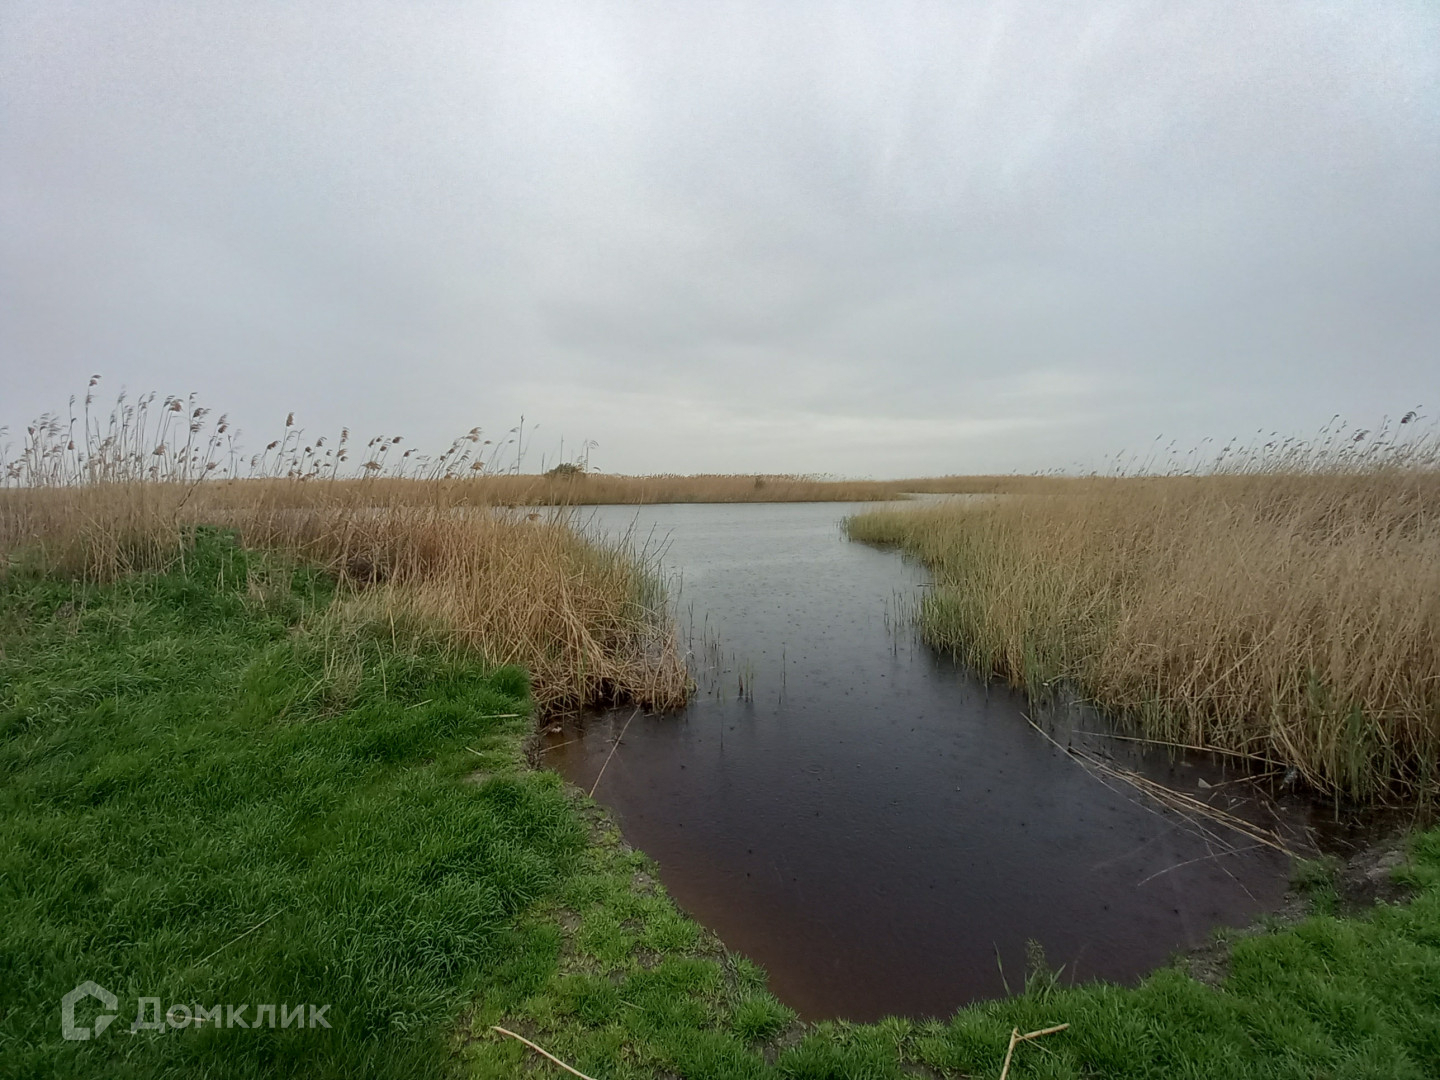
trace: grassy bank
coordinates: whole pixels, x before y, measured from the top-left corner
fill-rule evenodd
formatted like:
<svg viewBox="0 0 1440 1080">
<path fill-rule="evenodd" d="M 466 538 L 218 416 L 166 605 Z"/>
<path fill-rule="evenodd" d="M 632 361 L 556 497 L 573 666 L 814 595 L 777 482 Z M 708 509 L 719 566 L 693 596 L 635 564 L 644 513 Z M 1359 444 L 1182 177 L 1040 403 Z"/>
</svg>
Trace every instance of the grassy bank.
<svg viewBox="0 0 1440 1080">
<path fill-rule="evenodd" d="M 1434 795 L 1440 778 L 1440 473 L 1431 450 L 1415 459 L 1384 465 L 1071 481 L 1057 492 L 963 506 L 934 506 L 858 515 L 847 525 L 852 539 L 899 545 L 932 568 L 937 586 L 921 605 L 926 638 L 972 665 L 1038 692 L 1063 679 L 1097 703 L 1130 719 L 1147 738 L 1250 755 L 1260 764 L 1292 766 L 1314 787 L 1361 799 Z"/>
<path fill-rule="evenodd" d="M 443 1054 L 440 1032 L 474 987 L 474 970 L 506 954 L 505 927 L 574 861 L 584 842 L 554 784 L 539 776 L 516 780 L 516 739 L 528 706 L 523 672 L 459 665 L 418 642 L 412 650 L 331 625 L 324 618 L 333 589 L 319 574 L 258 569 L 244 552 L 212 535 L 187 552 L 184 568 L 94 588 L 13 574 L 3 583 L 3 699 L 3 929 L 4 1059 L 17 1075 L 263 1075 L 270 1068 L 322 1063 L 321 1075 L 398 1074 Z M 128 1033 L 139 996 L 189 1005 L 258 1003 L 329 1003 L 332 1029 L 154 1032 Z M 130 1009 L 103 1038 L 65 1044 L 59 1037 L 59 997 L 86 978 L 104 985 Z M 465 781 L 478 767 L 496 775 L 484 784 Z"/>
<path fill-rule="evenodd" d="M 452 506 L 438 485 L 422 499 L 386 499 L 363 490 L 285 480 L 235 496 L 218 483 L 136 482 L 0 491 L 0 554 L 19 565 L 103 583 L 138 570 L 168 567 L 180 559 L 189 529 L 219 525 L 240 534 L 246 544 L 302 561 L 334 575 L 345 585 L 340 604 L 349 620 L 366 624 L 421 623 L 443 630 L 449 645 L 493 665 L 517 664 L 532 672 L 536 699 L 544 710 L 618 699 L 663 709 L 684 702 L 689 680 L 665 605 L 663 588 L 645 557 L 622 541 L 585 538 L 562 519 L 528 520 L 523 514 Z"/>
<path fill-rule="evenodd" d="M 180 564 L 99 585 L 13 571 L 0 585 L 0 1058 L 7 1076 L 469 1076 L 564 1075 L 491 1025 L 520 1032 L 595 1078 L 897 1078 L 919 1064 L 945 1076 L 997 1076 L 1010 1032 L 1069 1022 L 1070 1029 L 1017 1049 L 1012 1077 L 1418 1077 L 1433 1074 L 1440 1050 L 1440 833 L 1417 839 L 1408 878 L 1419 891 L 1413 903 L 1349 920 L 1325 916 L 1238 942 L 1218 989 L 1166 969 L 1134 991 L 1099 985 L 1066 990 L 1037 968 L 1021 996 L 962 1011 L 950 1020 L 802 1027 L 764 989 L 763 972 L 724 950 L 668 901 L 648 860 L 628 850 L 594 804 L 523 763 L 530 705 L 522 672 L 483 666 L 410 627 L 375 632 L 337 615 L 335 581 L 203 533 Z M 253 1024 L 259 1005 L 326 1004 L 328 1028 L 206 1026 L 128 1034 L 142 996 L 189 1008 L 247 1005 L 240 1017 Z M 88 1042 L 61 1040 L 59 997 L 87 978 L 118 995 L 118 1021 Z"/>
</svg>

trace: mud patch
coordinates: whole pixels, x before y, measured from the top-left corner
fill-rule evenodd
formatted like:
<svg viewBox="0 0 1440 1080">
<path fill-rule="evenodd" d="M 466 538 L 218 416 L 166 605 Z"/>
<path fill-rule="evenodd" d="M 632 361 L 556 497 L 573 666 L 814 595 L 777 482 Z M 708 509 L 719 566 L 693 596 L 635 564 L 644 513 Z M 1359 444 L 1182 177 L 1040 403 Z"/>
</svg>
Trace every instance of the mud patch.
<svg viewBox="0 0 1440 1080">
<path fill-rule="evenodd" d="M 1178 958 L 1179 965 L 1198 981 L 1218 987 L 1229 974 L 1229 962 L 1235 944 L 1245 938 L 1288 928 L 1313 915 L 1361 916 L 1378 904 L 1401 904 L 1413 899 L 1415 890 L 1395 873 L 1408 863 L 1404 835 L 1392 833 L 1370 844 L 1359 847 L 1343 858 L 1331 854 L 1298 867 L 1295 880 L 1278 907 L 1244 928 L 1220 930 L 1210 943 L 1190 950 Z"/>
</svg>

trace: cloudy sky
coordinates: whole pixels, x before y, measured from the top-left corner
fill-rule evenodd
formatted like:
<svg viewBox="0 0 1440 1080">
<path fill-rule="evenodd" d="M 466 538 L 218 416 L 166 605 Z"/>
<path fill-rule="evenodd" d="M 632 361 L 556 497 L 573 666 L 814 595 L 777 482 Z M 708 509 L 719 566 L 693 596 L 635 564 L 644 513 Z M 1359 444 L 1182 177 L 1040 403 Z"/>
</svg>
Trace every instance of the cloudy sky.
<svg viewBox="0 0 1440 1080">
<path fill-rule="evenodd" d="M 1434 0 L 1181 2 L 565 3 L 72 3 L 0 1 L 0 423 L 17 426 L 104 375 L 103 388 L 189 393 L 232 415 L 256 445 L 274 436 L 289 409 L 313 432 L 349 426 L 435 444 L 468 427 L 539 423 L 531 465 L 593 438 L 592 462 L 607 471 L 803 471 L 882 476 L 1086 466 L 1124 449 L 1267 429 L 1312 432 L 1337 411 L 1363 424 L 1423 404 L 1440 411 L 1440 11 Z"/>
</svg>

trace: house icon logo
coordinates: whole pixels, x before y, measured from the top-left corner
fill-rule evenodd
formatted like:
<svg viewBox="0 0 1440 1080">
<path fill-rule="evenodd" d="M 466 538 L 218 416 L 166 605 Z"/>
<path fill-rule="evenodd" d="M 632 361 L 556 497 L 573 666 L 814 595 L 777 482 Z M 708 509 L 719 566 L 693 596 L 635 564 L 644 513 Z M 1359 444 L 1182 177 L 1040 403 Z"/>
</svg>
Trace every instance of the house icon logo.
<svg viewBox="0 0 1440 1080">
<path fill-rule="evenodd" d="M 71 1041 L 84 1041 L 100 1035 L 116 1018 L 117 997 L 93 981 L 84 981 L 62 998 L 61 1019 L 62 1038 Z M 86 997 L 95 997 L 109 1012 L 102 1012 L 95 1017 L 92 1027 L 76 1025 L 76 1005 Z"/>
</svg>

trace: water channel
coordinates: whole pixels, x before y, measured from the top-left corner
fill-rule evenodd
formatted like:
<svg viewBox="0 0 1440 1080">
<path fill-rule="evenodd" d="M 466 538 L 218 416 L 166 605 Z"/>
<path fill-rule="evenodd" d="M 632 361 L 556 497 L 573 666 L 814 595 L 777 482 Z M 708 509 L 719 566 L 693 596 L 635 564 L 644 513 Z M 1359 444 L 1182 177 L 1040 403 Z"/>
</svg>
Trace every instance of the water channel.
<svg viewBox="0 0 1440 1080">
<path fill-rule="evenodd" d="M 1030 940 L 1070 979 L 1134 980 L 1222 925 L 1242 925 L 1280 902 L 1288 883 L 1287 857 L 1234 836 L 1224 845 L 1122 784 L 1103 782 L 1030 724 L 1032 716 L 1064 744 L 1079 739 L 1120 766 L 1246 814 L 1287 814 L 1243 797 L 1251 786 L 1209 758 L 1179 758 L 1085 731 L 1108 731 L 1100 718 L 1074 707 L 1037 714 L 1020 694 L 977 678 L 919 642 L 909 617 L 927 575 L 899 555 L 845 540 L 839 522 L 864 507 L 830 504 L 713 504 L 586 508 L 579 523 L 606 535 L 625 533 L 660 550 L 699 685 L 692 703 L 678 715 L 636 715 L 628 709 L 578 718 L 545 735 L 545 762 L 588 791 L 609 757 L 596 797 L 613 810 L 628 841 L 657 860 L 663 882 L 678 903 L 725 942 L 768 968 L 774 993 L 805 1017 L 946 1016 L 962 1003 L 1020 989 Z"/>
</svg>

